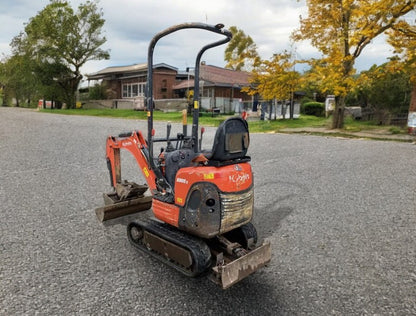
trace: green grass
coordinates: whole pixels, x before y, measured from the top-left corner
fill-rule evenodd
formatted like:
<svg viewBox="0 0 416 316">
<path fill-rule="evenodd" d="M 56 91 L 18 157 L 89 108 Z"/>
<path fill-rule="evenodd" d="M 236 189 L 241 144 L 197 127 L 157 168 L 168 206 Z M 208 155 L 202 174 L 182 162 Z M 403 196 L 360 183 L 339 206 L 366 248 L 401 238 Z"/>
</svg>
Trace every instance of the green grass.
<svg viewBox="0 0 416 316">
<path fill-rule="evenodd" d="M 68 115 L 85 115 L 89 116 L 110 117 L 116 118 L 135 119 L 140 119 L 147 120 L 147 111 L 141 111 L 118 109 L 117 110 L 111 109 L 65 109 L 61 110 L 57 109 L 43 109 L 40 111 L 47 113 L 61 114 Z M 153 114 L 155 120 L 178 122 L 182 122 L 182 112 L 168 112 L 154 111 Z M 227 118 L 224 116 L 219 116 L 211 117 L 211 114 L 207 113 L 202 113 L 200 118 L 200 122 L 205 122 L 212 125 L 216 125 Z M 188 124 L 193 118 L 188 116 Z"/>
<path fill-rule="evenodd" d="M 405 130 L 402 128 L 395 126 L 393 126 L 389 128 L 389 132 L 392 134 L 401 134 L 405 133 Z"/>
<path fill-rule="evenodd" d="M 279 130 L 289 128 L 315 127 L 326 127 L 330 124 L 328 119 L 312 116 L 306 115 L 302 115 L 300 118 L 291 120 L 287 119 L 283 120 L 261 121 L 249 121 L 250 132 L 279 132 Z"/>
<path fill-rule="evenodd" d="M 373 121 L 365 121 L 355 120 L 351 117 L 347 117 L 344 121 L 344 130 L 351 132 L 359 132 L 363 130 L 369 130 L 380 129 L 385 128 L 385 126 L 381 126 L 377 124 Z"/>
<path fill-rule="evenodd" d="M 47 113 L 59 114 L 70 115 L 84 115 L 89 116 L 110 117 L 114 117 L 132 119 L 146 119 L 146 112 L 142 111 L 127 110 L 97 109 L 43 109 L 40 111 Z"/>
<path fill-rule="evenodd" d="M 325 118 L 306 115 L 301 115 L 301 118 L 290 120 L 291 119 L 266 121 L 249 121 L 250 132 L 278 132 L 283 129 L 298 128 L 306 128 L 317 127 L 330 128 L 331 124 L 331 118 Z M 70 109 L 58 110 L 42 109 L 41 112 L 49 113 L 71 115 L 82 115 L 119 118 L 128 119 L 136 119 L 147 120 L 147 111 L 124 110 L 120 109 Z M 346 118 L 344 122 L 344 127 L 343 132 L 347 133 L 351 133 L 363 131 L 380 130 L 384 130 L 393 134 L 406 134 L 405 130 L 397 127 L 385 126 L 380 126 L 370 121 L 357 121 L 351 118 Z M 211 113 L 203 113 L 200 116 L 199 122 L 200 126 L 217 126 L 231 115 L 220 115 L 212 117 Z M 154 120 L 159 121 L 167 121 L 179 123 L 182 122 L 182 112 L 168 112 L 154 111 Z M 192 117 L 188 115 L 188 124 L 192 124 Z"/>
<path fill-rule="evenodd" d="M 147 120 L 147 111 L 140 111 L 117 109 L 118 110 L 108 109 L 66 109 L 62 110 L 54 109 L 43 109 L 40 111 L 47 113 L 61 114 L 68 115 L 84 115 L 91 116 L 108 117 L 130 119 L 138 119 Z M 182 122 L 182 112 L 169 112 L 153 111 L 154 120 L 159 121 Z M 212 117 L 211 113 L 202 113 L 199 120 L 200 124 L 208 126 L 217 126 L 229 116 L 220 115 Z M 188 124 L 191 124 L 192 120 L 192 116 L 187 116 Z"/>
<path fill-rule="evenodd" d="M 302 115 L 300 119 L 288 120 L 264 121 L 249 121 L 250 130 L 254 132 L 270 132 L 277 131 L 283 128 L 292 128 L 308 126 L 312 127 L 328 125 L 328 119 L 320 118 L 314 116 Z M 111 109 L 66 109 L 62 110 L 54 109 L 42 109 L 41 112 L 49 113 L 71 115 L 81 115 L 105 117 L 110 117 L 130 119 L 147 119 L 147 112 L 145 111 L 124 110 L 120 109 L 115 110 Z M 213 126 L 217 126 L 228 117 L 232 115 L 222 115 L 212 116 L 211 113 L 201 113 L 199 121 L 201 125 Z M 177 122 L 182 122 L 182 112 L 168 112 L 154 111 L 154 120 Z M 188 115 L 188 124 L 192 123 L 192 117 Z"/>
</svg>

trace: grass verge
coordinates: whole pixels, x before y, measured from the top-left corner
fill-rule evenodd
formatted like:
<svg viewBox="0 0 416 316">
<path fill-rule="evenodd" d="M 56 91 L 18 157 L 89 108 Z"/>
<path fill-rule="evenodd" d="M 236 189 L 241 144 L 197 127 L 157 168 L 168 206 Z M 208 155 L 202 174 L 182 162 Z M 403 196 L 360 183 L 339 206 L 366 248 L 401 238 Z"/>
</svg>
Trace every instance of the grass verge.
<svg viewBox="0 0 416 316">
<path fill-rule="evenodd" d="M 329 126 L 329 122 L 328 119 L 315 117 L 316 116 L 302 115 L 301 118 L 292 120 L 255 121 L 249 121 L 250 132 L 277 132 L 281 129 L 287 128 L 312 127 L 322 127 Z M 42 109 L 41 111 L 45 113 L 49 113 L 69 115 L 81 115 L 118 118 L 131 119 L 147 119 L 147 112 L 143 111 L 126 110 L 120 109 L 116 110 L 108 109 L 67 109 L 63 110 L 55 109 Z M 222 115 L 212 116 L 211 113 L 201 113 L 199 121 L 200 125 L 213 126 L 218 126 L 223 121 L 231 115 Z M 163 121 L 182 122 L 182 112 L 168 112 L 154 111 L 154 120 Z M 188 124 L 192 122 L 192 117 L 188 116 Z"/>
<path fill-rule="evenodd" d="M 284 120 L 260 121 L 249 121 L 250 132 L 256 133 L 274 133 L 282 131 L 287 132 L 291 129 L 295 129 L 288 132 L 302 132 L 302 129 L 313 128 L 317 128 L 329 129 L 331 125 L 331 118 L 324 118 L 307 115 L 302 115 L 300 118 L 291 120 L 288 119 Z M 328 133 L 321 133 L 327 136 L 352 137 L 359 137 L 352 134 L 364 131 L 376 133 L 395 134 L 407 134 L 406 129 L 393 126 L 380 126 L 370 121 L 357 121 L 351 118 L 346 118 L 344 122 L 344 129 L 336 132 Z M 68 109 L 62 110 L 52 109 L 42 109 L 41 112 L 49 113 L 71 115 L 81 115 L 143 120 L 147 120 L 147 111 L 142 111 L 126 110 L 120 109 L 116 110 L 110 109 Z M 167 121 L 179 123 L 182 122 L 182 112 L 170 112 L 154 111 L 154 120 L 159 121 Z M 203 126 L 217 126 L 229 116 L 225 115 L 212 116 L 211 113 L 201 113 L 199 123 Z M 192 117 L 188 116 L 188 124 L 192 124 Z M 319 135 L 320 131 L 310 133 L 312 134 Z M 383 139 L 379 135 L 377 139 Z"/>
<path fill-rule="evenodd" d="M 67 109 L 63 110 L 55 109 L 43 109 L 40 111 L 47 113 L 70 115 L 84 115 L 89 116 L 110 117 L 115 118 L 134 119 L 147 120 L 147 111 L 140 111 L 119 109 L 115 110 L 111 109 Z M 154 111 L 153 114 L 154 120 L 161 121 L 182 122 L 182 112 L 170 112 Z M 200 124 L 204 124 L 208 126 L 217 126 L 228 117 L 222 115 L 211 117 L 211 113 L 202 113 L 202 116 L 200 118 Z M 188 124 L 190 124 L 193 118 L 188 116 Z"/>
</svg>

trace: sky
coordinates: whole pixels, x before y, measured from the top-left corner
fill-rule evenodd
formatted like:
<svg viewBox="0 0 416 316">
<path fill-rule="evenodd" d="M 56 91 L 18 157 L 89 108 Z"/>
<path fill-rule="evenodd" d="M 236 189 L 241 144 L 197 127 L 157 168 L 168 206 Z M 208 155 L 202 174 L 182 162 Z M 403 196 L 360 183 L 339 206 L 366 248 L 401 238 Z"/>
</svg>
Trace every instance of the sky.
<svg viewBox="0 0 416 316">
<path fill-rule="evenodd" d="M 270 59 L 274 53 L 293 50 L 298 58 L 320 57 L 320 53 L 307 42 L 291 44 L 290 35 L 299 25 L 299 16 L 308 16 L 305 1 L 289 0 L 136 0 L 100 0 L 98 6 L 103 9 L 105 24 L 103 28 L 107 41 L 102 48 L 110 50 L 110 59 L 101 61 L 88 61 L 81 70 L 83 74 L 90 74 L 110 66 L 121 66 L 147 62 L 147 47 L 154 35 L 170 26 L 186 22 L 201 22 L 211 24 L 223 23 L 226 27 L 235 26 L 251 36 L 255 43 L 262 59 Z M 166 63 L 181 70 L 194 66 L 195 57 L 200 48 L 206 44 L 219 39 L 218 34 L 200 30 L 183 30 L 161 39 L 156 46 L 154 53 L 154 63 Z M 10 41 L 24 29 L 25 24 L 48 4 L 50 0 L 0 0 L 0 58 L 11 55 Z M 392 53 L 392 48 L 385 43 L 384 38 L 378 38 L 365 48 L 355 65 L 359 71 L 368 69 L 375 64 L 383 64 Z M 224 57 L 225 45 L 207 51 L 201 59 L 208 64 L 221 67 L 225 66 Z M 83 0 L 69 0 L 75 10 Z"/>
</svg>

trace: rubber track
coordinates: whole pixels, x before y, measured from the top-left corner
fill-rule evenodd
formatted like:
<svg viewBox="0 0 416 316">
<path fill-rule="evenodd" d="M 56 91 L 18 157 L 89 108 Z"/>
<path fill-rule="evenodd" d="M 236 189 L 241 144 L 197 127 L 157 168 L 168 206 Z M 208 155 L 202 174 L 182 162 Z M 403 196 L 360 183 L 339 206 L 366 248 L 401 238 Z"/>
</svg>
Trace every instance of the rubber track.
<svg viewBox="0 0 416 316">
<path fill-rule="evenodd" d="M 137 221 L 130 223 L 127 227 L 127 233 L 130 243 L 136 248 L 149 254 L 186 275 L 191 277 L 195 277 L 206 271 L 212 263 L 210 250 L 207 244 L 202 240 L 184 233 L 169 225 L 149 220 L 150 221 Z M 130 233 L 130 229 L 135 223 L 145 230 L 179 246 L 187 250 L 191 255 L 193 263 L 190 270 L 182 266 L 181 266 L 161 255 L 155 251 L 147 249 L 147 247 L 141 243 L 137 243 L 132 240 Z"/>
</svg>

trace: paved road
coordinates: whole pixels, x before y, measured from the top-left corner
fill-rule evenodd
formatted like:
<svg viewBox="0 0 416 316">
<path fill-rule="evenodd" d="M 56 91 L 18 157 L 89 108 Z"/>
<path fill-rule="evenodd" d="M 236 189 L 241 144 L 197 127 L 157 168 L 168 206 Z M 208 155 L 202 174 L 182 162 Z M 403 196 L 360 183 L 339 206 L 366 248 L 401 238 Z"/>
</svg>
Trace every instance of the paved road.
<svg viewBox="0 0 416 316">
<path fill-rule="evenodd" d="M 416 193 L 416 146 L 412 144 L 277 134 L 252 134 L 250 151 L 255 175 L 255 222 L 261 236 L 271 241 L 273 250 L 272 264 L 226 291 L 221 290 L 204 278 L 189 279 L 149 257 L 137 252 L 128 244 L 124 226 L 117 222 L 104 226 L 97 221 L 93 210 L 102 204 L 101 192 L 110 190 L 104 155 L 106 135 L 132 129 L 146 129 L 142 121 L 51 115 L 27 110 L 0 108 L 0 315 L 116 315 L 121 314 L 154 315 L 381 315 L 391 314 L 406 315 L 416 314 Z M 129 170 L 138 170 L 129 157 L 122 157 L 125 177 Z M 213 129 L 208 129 L 205 143 L 212 139 Z M 143 178 L 127 177 L 143 184 Z"/>
</svg>

